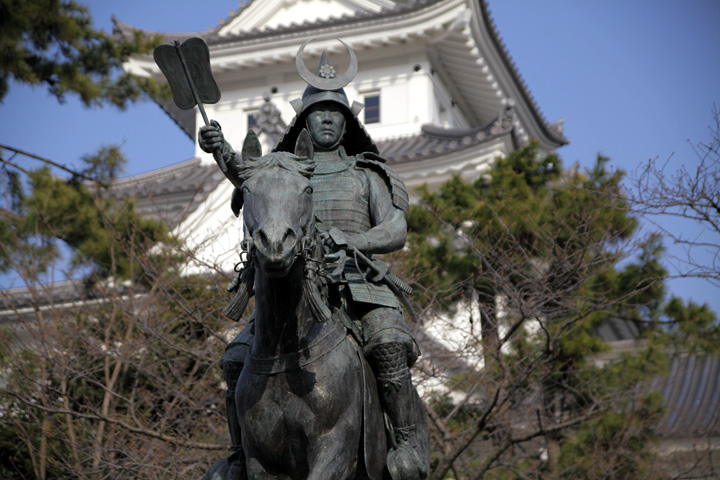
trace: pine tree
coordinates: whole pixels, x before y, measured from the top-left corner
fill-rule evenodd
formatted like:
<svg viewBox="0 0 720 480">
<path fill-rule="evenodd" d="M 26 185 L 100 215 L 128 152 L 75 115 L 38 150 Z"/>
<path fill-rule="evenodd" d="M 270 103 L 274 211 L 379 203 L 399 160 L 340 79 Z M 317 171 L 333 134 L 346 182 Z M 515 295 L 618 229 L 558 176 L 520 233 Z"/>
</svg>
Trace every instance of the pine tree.
<svg viewBox="0 0 720 480">
<path fill-rule="evenodd" d="M 411 210 L 409 243 L 402 259 L 408 272 L 417 272 L 418 302 L 436 318 L 425 326 L 435 332 L 460 331 L 463 337 L 458 353 L 465 366 L 437 355 L 422 370 L 430 377 L 449 371 L 453 377 L 444 380 L 450 391 L 437 390 L 428 407 L 436 432 L 434 479 L 451 474 L 469 478 L 603 478 L 602 471 L 612 471 L 611 478 L 653 478 L 648 472 L 653 424 L 662 413 L 657 395 L 640 388 L 652 375 L 662 373 L 667 364 L 666 349 L 671 342 L 704 347 L 718 340 L 718 319 L 705 307 L 666 298 L 660 239 L 655 235 L 638 237 L 638 223 L 620 189 L 624 172 L 607 170 L 608 159 L 599 157 L 593 169 L 585 173 L 564 169 L 556 154 L 542 154 L 534 142 L 503 158 L 496 159 L 488 173 L 470 184 L 455 176 L 435 192 L 421 190 L 421 204 Z M 608 346 L 596 333 L 608 319 L 628 323 L 640 333 L 637 350 L 607 362 Z M 452 318 L 470 310 L 469 323 L 460 325 Z"/>
<path fill-rule="evenodd" d="M 0 271 L 19 270 L 27 278 L 35 282 L 60 255 L 62 243 L 72 251 L 71 266 L 90 266 L 95 277 L 104 278 L 111 274 L 125 280 L 130 274 L 129 256 L 121 255 L 121 248 L 131 247 L 143 252 L 158 242 L 166 239 L 167 228 L 159 222 L 141 218 L 135 210 L 131 199 L 118 202 L 112 201 L 104 193 L 108 186 L 121 170 L 125 160 L 117 146 L 102 147 L 96 154 L 87 156 L 83 159 L 86 168 L 71 179 L 65 179 L 52 174 L 47 166 L 28 172 L 24 182 L 16 171 L 5 169 L 3 182 L 7 193 L 3 215 L 0 219 L 0 235 L 5 239 L 0 250 Z M 79 177 L 97 179 L 93 182 L 80 182 Z M 26 183 L 31 193 L 26 193 Z"/>
<path fill-rule="evenodd" d="M 43 85 L 62 103 L 69 93 L 76 94 L 85 106 L 97 106 L 107 103 L 124 109 L 128 102 L 138 100 L 144 92 L 152 96 L 167 95 L 166 90 L 153 80 L 140 78 L 122 71 L 122 61 L 130 55 L 150 52 L 160 38 L 147 38 L 139 32 L 129 41 L 120 41 L 101 31 L 94 29 L 86 7 L 71 0 L 1 0 L 0 5 L 0 102 L 8 92 L 12 81 L 33 85 Z"/>
<path fill-rule="evenodd" d="M 24 283 L 20 291 L 0 291 L 0 425 L 0 479 L 201 477 L 208 464 L 207 450 L 224 450 L 228 440 L 220 373 L 215 361 L 224 347 L 227 323 L 219 311 L 216 284 L 227 284 L 213 275 L 191 276 L 178 274 L 194 254 L 169 235 L 168 225 L 139 216 L 132 199 L 114 199 L 107 191 L 125 161 L 117 147 L 107 147 L 85 158 L 80 169 L 61 167 L 71 177 L 63 179 L 47 166 L 28 171 L 6 158 L 0 171 L 0 271 L 13 271 Z M 113 105 L 121 109 L 144 94 L 154 97 L 170 93 L 150 79 L 137 78 L 122 71 L 122 60 L 132 54 L 149 52 L 159 39 L 137 35 L 130 41 L 121 41 L 93 28 L 86 8 L 69 0 L 0 0 L 0 101 L 15 82 L 44 86 L 61 102 L 76 94 L 85 106 Z"/>
<path fill-rule="evenodd" d="M 70 179 L 55 176 L 45 167 L 28 172 L 25 179 L 15 171 L 4 170 L 5 203 L 0 211 L 0 261 L 5 269 L 13 269 L 26 285 L 21 296 L 1 290 L 3 323 L 0 336 L 0 453 L 0 478 L 155 478 L 201 476 L 207 466 L 207 451 L 226 449 L 227 437 L 221 376 L 216 361 L 224 346 L 227 322 L 219 311 L 217 286 L 228 282 L 213 275 L 191 276 L 178 274 L 193 255 L 170 235 L 167 225 L 138 216 L 132 199 L 111 200 L 103 183 L 111 183 L 125 159 L 114 146 L 84 159 L 85 168 Z M 79 280 L 61 282 L 74 294 L 56 300 L 58 285 L 43 280 L 65 280 L 68 266 L 62 255 L 69 250 L 73 264 L 85 267 Z M 78 178 L 97 178 L 96 182 L 82 181 Z"/>
</svg>

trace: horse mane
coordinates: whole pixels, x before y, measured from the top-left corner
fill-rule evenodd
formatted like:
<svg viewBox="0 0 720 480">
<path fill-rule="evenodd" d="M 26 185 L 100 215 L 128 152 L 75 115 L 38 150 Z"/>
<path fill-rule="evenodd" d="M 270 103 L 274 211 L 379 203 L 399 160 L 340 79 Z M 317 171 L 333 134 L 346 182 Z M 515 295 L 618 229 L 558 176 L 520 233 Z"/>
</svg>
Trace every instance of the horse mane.
<svg viewBox="0 0 720 480">
<path fill-rule="evenodd" d="M 238 176 L 243 182 L 248 180 L 255 174 L 261 171 L 272 168 L 279 167 L 292 172 L 298 173 L 307 178 L 311 177 L 316 165 L 313 159 L 303 156 L 299 156 L 289 152 L 276 151 L 257 158 L 249 158 L 239 164 L 238 169 Z"/>
</svg>

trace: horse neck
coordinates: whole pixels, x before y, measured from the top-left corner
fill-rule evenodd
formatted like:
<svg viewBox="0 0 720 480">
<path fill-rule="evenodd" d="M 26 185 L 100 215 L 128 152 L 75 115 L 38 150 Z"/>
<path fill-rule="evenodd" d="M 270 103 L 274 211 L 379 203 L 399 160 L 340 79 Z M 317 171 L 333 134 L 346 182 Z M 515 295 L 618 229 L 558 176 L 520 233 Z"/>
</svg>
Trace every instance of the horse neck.
<svg viewBox="0 0 720 480">
<path fill-rule="evenodd" d="M 257 267 L 255 279 L 256 302 L 255 325 L 255 339 L 252 349 L 254 356 L 271 356 L 295 352 L 307 346 L 321 331 L 324 325 L 316 321 L 312 313 L 303 288 L 304 262 L 299 258 L 292 267 L 288 275 L 282 278 L 269 278 L 261 269 Z"/>
</svg>

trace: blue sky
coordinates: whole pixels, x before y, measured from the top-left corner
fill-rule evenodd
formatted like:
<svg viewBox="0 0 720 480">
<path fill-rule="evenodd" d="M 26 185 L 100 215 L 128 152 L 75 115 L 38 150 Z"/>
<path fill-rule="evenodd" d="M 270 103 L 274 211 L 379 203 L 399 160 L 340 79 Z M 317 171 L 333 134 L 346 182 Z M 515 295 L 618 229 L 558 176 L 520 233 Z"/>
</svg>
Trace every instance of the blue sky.
<svg viewBox="0 0 720 480">
<path fill-rule="evenodd" d="M 713 104 L 720 106 L 720 3 L 716 0 L 636 0 L 632 1 L 520 0 L 488 0 L 494 20 L 509 51 L 544 115 L 551 122 L 563 117 L 565 132 L 571 143 L 558 151 L 566 166 L 579 162 L 582 167 L 590 167 L 599 152 L 611 158 L 611 166 L 632 172 L 651 157 L 668 161 L 669 170 L 698 164 L 688 142 L 708 141 Z M 193 144 L 155 104 L 138 104 L 121 113 L 112 108 L 85 109 L 71 97 L 62 107 L 41 88 L 13 85 L 0 108 L 0 142 L 67 164 L 78 164 L 80 158 L 105 144 L 120 143 L 129 161 L 125 174 L 134 174 L 169 165 L 192 157 L 194 150 Z M 112 14 L 127 23 L 142 28 L 164 31 L 201 31 L 213 26 L 239 5 L 237 0 L 216 0 L 212 2 L 176 0 L 169 9 L 168 3 L 157 0 L 126 0 L 122 2 L 92 0 L 87 3 L 97 27 L 110 31 Z M 673 292 L 702 303 L 707 302 L 720 313 L 720 290 L 703 281 L 677 280 L 670 283 Z M 683 252 L 667 241 L 670 252 L 680 257 Z M 666 223 L 667 228 L 688 229 L 694 226 Z M 26 167 L 34 163 L 20 160 Z M 720 245 L 720 238 L 709 239 Z"/>
</svg>

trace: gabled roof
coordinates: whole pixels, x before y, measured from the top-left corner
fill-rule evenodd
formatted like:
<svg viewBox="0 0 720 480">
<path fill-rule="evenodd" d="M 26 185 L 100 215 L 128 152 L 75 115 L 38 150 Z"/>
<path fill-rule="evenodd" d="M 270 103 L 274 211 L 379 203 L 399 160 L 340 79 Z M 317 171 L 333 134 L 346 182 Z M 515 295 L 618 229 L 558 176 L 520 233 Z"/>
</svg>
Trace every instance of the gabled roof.
<svg viewBox="0 0 720 480">
<path fill-rule="evenodd" d="M 148 37 L 159 35 L 170 42 L 176 39 L 181 41 L 193 37 L 201 37 L 211 46 L 240 41 L 247 41 L 305 31 L 351 24 L 366 20 L 387 19 L 419 10 L 426 6 L 441 3 L 447 0 L 392 0 L 387 2 L 390 6 L 377 10 L 358 9 L 351 13 L 347 13 L 337 17 L 318 17 L 300 22 L 294 21 L 286 25 L 280 25 L 270 28 L 256 28 L 234 32 L 227 32 L 228 27 L 237 23 L 243 14 L 251 10 L 253 6 L 265 2 L 283 4 L 283 1 L 269 0 L 249 0 L 227 18 L 220 21 L 217 26 L 204 31 L 188 32 L 176 32 L 170 33 L 136 28 L 119 20 L 113 15 L 112 20 L 114 25 L 113 34 L 124 38 L 131 38 L 135 31 L 140 31 Z"/>
<path fill-rule="evenodd" d="M 490 37 L 497 49 L 503 62 L 512 76 L 514 81 L 518 86 L 523 99 L 532 107 L 531 111 L 538 123 L 548 136 L 554 139 L 561 145 L 569 144 L 569 140 L 564 136 L 562 128 L 562 121 L 550 123 L 546 120 L 519 71 L 512 57 L 509 53 L 498 31 L 490 12 L 487 0 L 477 0 L 482 12 L 482 18 Z"/>
<path fill-rule="evenodd" d="M 203 162 L 197 157 L 164 168 L 116 180 L 111 187 L 110 198 L 135 197 L 137 211 L 146 217 L 164 220 L 171 228 L 176 226 L 203 203 L 211 193 L 226 178 L 215 164 Z M 391 165 L 411 163 L 478 147 L 499 137 L 513 134 L 512 120 L 509 113 L 483 127 L 472 129 L 448 129 L 431 125 L 424 125 L 420 134 L 387 139 L 378 143 L 381 154 Z M 277 139 L 279 124 L 267 121 L 275 115 L 262 115 L 255 133 L 266 133 L 270 139 Z M 268 101 L 266 111 L 272 112 L 272 103 Z"/>
<path fill-rule="evenodd" d="M 408 3 L 407 1 L 385 0 L 340 0 L 335 3 L 336 12 L 330 12 L 326 9 L 309 8 L 308 0 L 271 0 L 251 1 L 243 5 L 228 18 L 219 25 L 218 29 L 219 35 L 230 35 L 234 32 L 241 31 L 248 31 L 256 29 L 263 29 L 288 23 L 288 19 L 300 23 L 310 22 L 346 15 L 352 16 L 361 13 L 375 13 L 385 9 L 392 8 Z"/>
<path fill-rule="evenodd" d="M 113 34 L 125 38 L 131 38 L 135 31 L 139 31 L 148 37 L 159 35 L 167 41 L 171 42 L 176 39 L 181 41 L 193 37 L 202 37 L 211 47 L 224 44 L 263 39 L 294 33 L 353 24 L 363 21 L 382 19 L 388 19 L 417 11 L 426 6 L 441 3 L 447 0 L 410 0 L 405 2 L 395 1 L 393 6 L 379 11 L 363 10 L 358 10 L 350 14 L 345 14 L 338 17 L 320 17 L 310 20 L 306 20 L 299 23 L 294 21 L 286 25 L 281 25 L 271 28 L 259 28 L 231 33 L 224 33 L 223 30 L 234 22 L 254 4 L 265 0 L 251 0 L 228 18 L 220 21 L 219 25 L 204 31 L 188 32 L 174 32 L 170 33 L 136 28 L 119 20 L 113 15 L 112 20 L 114 25 Z"/>
<path fill-rule="evenodd" d="M 529 135 L 537 138 L 549 149 L 569 143 L 562 133 L 561 123 L 549 124 L 543 115 L 508 52 L 491 17 L 486 0 L 415 0 L 397 1 L 383 0 L 388 6 L 375 11 L 362 9 L 336 17 L 303 19 L 300 23 L 294 22 L 265 28 L 237 31 L 230 27 L 241 23 L 240 18 L 261 0 L 252 0 L 217 27 L 201 32 L 171 34 L 145 31 L 147 35 L 160 34 L 168 40 L 181 40 L 195 36 L 203 37 L 210 46 L 216 72 L 271 63 L 292 62 L 299 42 L 310 34 L 330 38 L 341 34 L 353 48 L 379 49 L 389 45 L 423 39 L 427 39 L 432 60 L 440 67 L 438 73 L 452 89 L 451 93 L 473 126 L 486 124 L 491 118 L 482 118 L 480 112 L 499 111 L 507 100 L 517 102 L 518 119 L 531 128 Z M 134 28 L 114 18 L 114 34 L 123 37 L 132 35 Z M 149 58 L 138 67 L 147 74 L 157 74 L 155 64 Z M 230 62 L 223 62 L 221 52 L 245 52 L 243 57 Z M 369 41 L 361 36 L 377 30 L 378 41 Z M 474 14 L 457 17 L 457 12 L 464 8 L 473 10 Z"/>
<path fill-rule="evenodd" d="M 116 199 L 131 197 L 136 199 L 136 208 L 143 216 L 162 220 L 172 228 L 178 225 L 208 199 L 209 195 L 226 179 L 216 164 L 204 162 L 196 157 L 191 159 L 156 170 L 116 180 L 109 191 L 109 196 Z M 466 129 L 445 128 L 433 125 L 423 125 L 419 134 L 390 138 L 377 142 L 381 156 L 391 165 L 409 164 L 478 148 L 501 137 L 508 136 L 517 148 L 514 124 L 514 108 L 506 107 L 504 111 L 488 124 L 481 127 Z M 257 135 L 267 135 L 270 144 L 276 142 L 283 133 L 285 126 L 274 103 L 266 95 L 265 102 L 256 113 L 257 124 L 252 128 Z"/>
<path fill-rule="evenodd" d="M 85 300 L 101 298 L 103 294 L 88 288 L 88 286 L 83 280 L 66 280 L 42 285 L 37 287 L 37 291 L 40 293 L 42 305 L 60 305 Z M 0 296 L 0 319 L 6 319 L 16 314 L 16 312 L 35 306 L 38 299 L 33 297 L 33 291 L 25 287 L 18 287 L 2 290 Z"/>
<path fill-rule="evenodd" d="M 270 144 L 273 145 L 281 138 L 287 126 L 282 119 L 280 112 L 275 104 L 271 101 L 270 92 L 264 94 L 264 102 L 255 114 L 255 125 L 251 127 L 257 135 L 263 134 L 267 135 Z"/>
<path fill-rule="evenodd" d="M 595 334 L 603 340 L 607 342 L 613 342 L 632 341 L 636 340 L 640 337 L 641 332 L 636 322 L 628 319 L 612 318 L 608 318 L 601 323 L 595 330 Z"/>
</svg>

